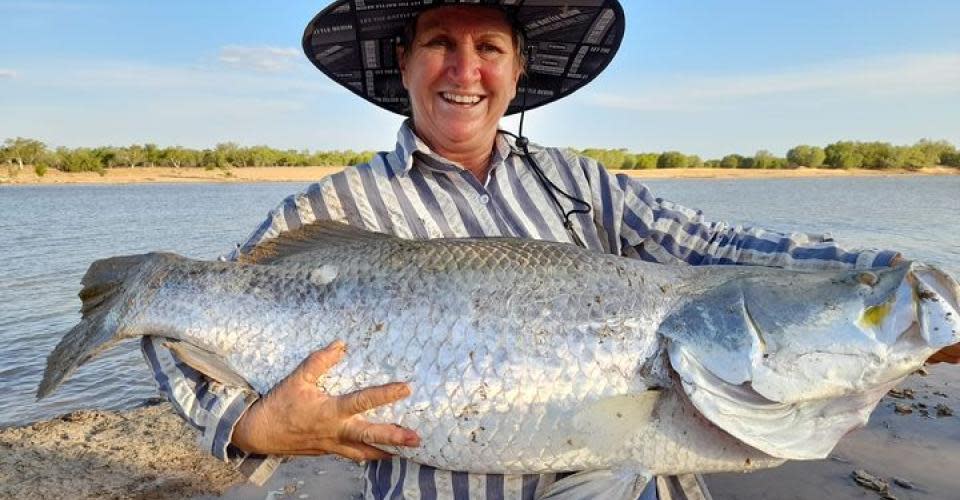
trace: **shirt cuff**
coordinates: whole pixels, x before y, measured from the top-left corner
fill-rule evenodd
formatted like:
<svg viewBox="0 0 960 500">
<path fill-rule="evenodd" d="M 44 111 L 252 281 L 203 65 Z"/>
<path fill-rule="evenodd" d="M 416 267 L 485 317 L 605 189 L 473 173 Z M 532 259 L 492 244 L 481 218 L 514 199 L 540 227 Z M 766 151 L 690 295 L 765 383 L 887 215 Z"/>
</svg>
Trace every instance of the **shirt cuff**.
<svg viewBox="0 0 960 500">
<path fill-rule="evenodd" d="M 223 461 L 229 461 L 231 457 L 228 450 L 233 432 L 238 422 L 248 408 L 260 398 L 256 394 L 245 390 L 230 390 L 213 401 L 212 407 L 208 409 L 209 423 L 205 427 L 200 439 L 202 446 L 210 451 L 213 456 Z"/>
<path fill-rule="evenodd" d="M 900 254 L 898 252 L 886 250 L 880 251 L 872 250 L 868 250 L 860 253 L 858 256 L 854 267 L 857 269 L 863 269 L 889 267 L 893 259 Z"/>
<path fill-rule="evenodd" d="M 232 465 L 251 482 L 257 485 L 263 485 L 283 461 L 285 457 L 261 455 L 248 453 L 231 444 L 232 435 L 238 422 L 243 415 L 259 398 L 257 394 L 244 390 L 237 390 L 216 400 L 215 404 L 208 412 L 212 415 L 219 415 L 215 425 L 208 425 L 201 436 L 201 445 L 210 451 L 213 456 Z"/>
</svg>

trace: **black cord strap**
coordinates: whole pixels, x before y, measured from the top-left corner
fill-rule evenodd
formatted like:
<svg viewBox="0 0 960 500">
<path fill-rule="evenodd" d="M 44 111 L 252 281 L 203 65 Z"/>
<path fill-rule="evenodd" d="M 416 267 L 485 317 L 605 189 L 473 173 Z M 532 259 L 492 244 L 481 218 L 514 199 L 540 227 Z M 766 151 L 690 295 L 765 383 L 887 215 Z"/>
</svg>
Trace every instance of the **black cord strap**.
<svg viewBox="0 0 960 500">
<path fill-rule="evenodd" d="M 523 130 L 529 82 L 525 72 L 521 77 L 521 85 L 523 92 L 521 99 L 521 109 L 518 136 L 504 130 L 500 130 L 504 133 L 515 138 L 517 144 L 523 151 L 523 157 L 531 167 L 558 209 L 564 220 L 563 225 L 575 244 L 586 249 L 586 246 L 574 229 L 573 224 L 570 217 L 575 214 L 589 214 L 592 210 L 592 206 L 586 201 L 569 194 L 550 180 L 543 171 L 534 157 L 529 150 L 529 141 L 523 134 Z M 559 193 L 575 204 L 574 208 L 567 212 L 555 193 Z M 531 46 L 528 50 L 528 62 L 533 60 L 535 48 Z"/>
</svg>

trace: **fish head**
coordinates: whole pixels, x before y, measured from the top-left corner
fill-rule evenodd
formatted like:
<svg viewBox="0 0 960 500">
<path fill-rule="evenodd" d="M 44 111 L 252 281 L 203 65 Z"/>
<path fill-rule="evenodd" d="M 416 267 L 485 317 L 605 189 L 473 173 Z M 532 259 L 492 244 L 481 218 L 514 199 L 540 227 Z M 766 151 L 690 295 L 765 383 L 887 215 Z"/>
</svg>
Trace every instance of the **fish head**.
<svg viewBox="0 0 960 500">
<path fill-rule="evenodd" d="M 883 395 L 940 348 L 960 342 L 960 287 L 955 280 L 939 269 L 920 263 L 907 263 L 893 268 L 807 273 L 772 270 L 749 270 L 729 278 L 685 303 L 664 320 L 659 331 L 666 338 L 671 367 L 679 375 L 685 394 L 708 420 L 750 445 L 778 458 L 809 459 L 825 457 L 845 433 L 864 424 Z"/>
<path fill-rule="evenodd" d="M 746 279 L 742 286 L 745 319 L 755 331 L 766 359 L 783 355 L 786 359 L 823 353 L 835 353 L 842 356 L 909 357 L 920 363 L 937 350 L 960 341 L 960 302 L 960 287 L 953 278 L 933 266 L 910 262 L 896 267 L 846 271 L 838 274 L 798 274 L 789 279 L 773 280 L 754 277 Z"/>
<path fill-rule="evenodd" d="M 935 267 L 912 262 L 891 268 L 809 273 L 783 271 L 749 273 L 730 279 L 691 300 L 664 321 L 660 332 L 691 355 L 714 375 L 731 384 L 750 383 L 768 398 L 779 401 L 792 401 L 821 397 L 828 393 L 863 390 L 867 385 L 900 377 L 919 367 L 928 356 L 942 348 L 960 341 L 960 287 L 954 279 Z"/>
</svg>

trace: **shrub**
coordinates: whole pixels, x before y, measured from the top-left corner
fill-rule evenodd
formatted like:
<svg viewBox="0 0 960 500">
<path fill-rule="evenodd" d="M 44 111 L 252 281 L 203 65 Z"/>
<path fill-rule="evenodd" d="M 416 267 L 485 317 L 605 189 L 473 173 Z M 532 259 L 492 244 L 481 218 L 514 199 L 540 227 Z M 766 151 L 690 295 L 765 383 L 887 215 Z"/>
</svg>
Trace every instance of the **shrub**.
<svg viewBox="0 0 960 500">
<path fill-rule="evenodd" d="M 636 169 L 653 169 L 657 168 L 657 164 L 659 155 L 655 153 L 643 153 L 636 156 Z"/>
<path fill-rule="evenodd" d="M 657 163 L 657 168 L 687 168 L 689 160 L 687 156 L 677 151 L 671 151 L 660 154 Z"/>
<path fill-rule="evenodd" d="M 787 159 L 790 165 L 795 166 L 802 166 L 812 168 L 818 168 L 822 166 L 826 158 L 826 154 L 822 148 L 813 146 L 799 145 L 787 152 Z"/>
<path fill-rule="evenodd" d="M 737 154 L 731 154 L 725 156 L 720 160 L 719 164 L 720 168 L 724 168 L 733 169 L 740 168 L 743 157 Z"/>
<path fill-rule="evenodd" d="M 940 160 L 941 165 L 945 166 L 956 167 L 960 168 L 960 152 L 955 152 L 951 153 L 942 153 Z"/>
</svg>

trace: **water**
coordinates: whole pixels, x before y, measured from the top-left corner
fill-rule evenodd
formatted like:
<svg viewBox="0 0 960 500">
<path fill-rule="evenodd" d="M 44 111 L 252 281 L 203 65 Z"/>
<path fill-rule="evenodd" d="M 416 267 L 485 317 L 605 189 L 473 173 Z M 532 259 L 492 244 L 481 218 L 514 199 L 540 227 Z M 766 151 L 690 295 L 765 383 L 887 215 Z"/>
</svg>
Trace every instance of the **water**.
<svg viewBox="0 0 960 500">
<path fill-rule="evenodd" d="M 79 281 L 91 261 L 109 256 L 165 250 L 197 258 L 213 258 L 229 250 L 261 222 L 266 212 L 288 195 L 306 187 L 300 183 L 230 184 L 0 187 L 0 413 L 0 426 L 24 424 L 81 408 L 129 409 L 157 392 L 135 342 L 129 342 L 81 368 L 51 396 L 37 404 L 33 395 L 42 373 L 44 360 L 63 332 L 79 321 Z M 786 180 L 691 180 L 651 181 L 647 183 L 658 196 L 704 211 L 711 219 L 775 229 L 834 234 L 835 239 L 848 245 L 893 249 L 940 266 L 960 277 L 960 176 Z"/>
</svg>

